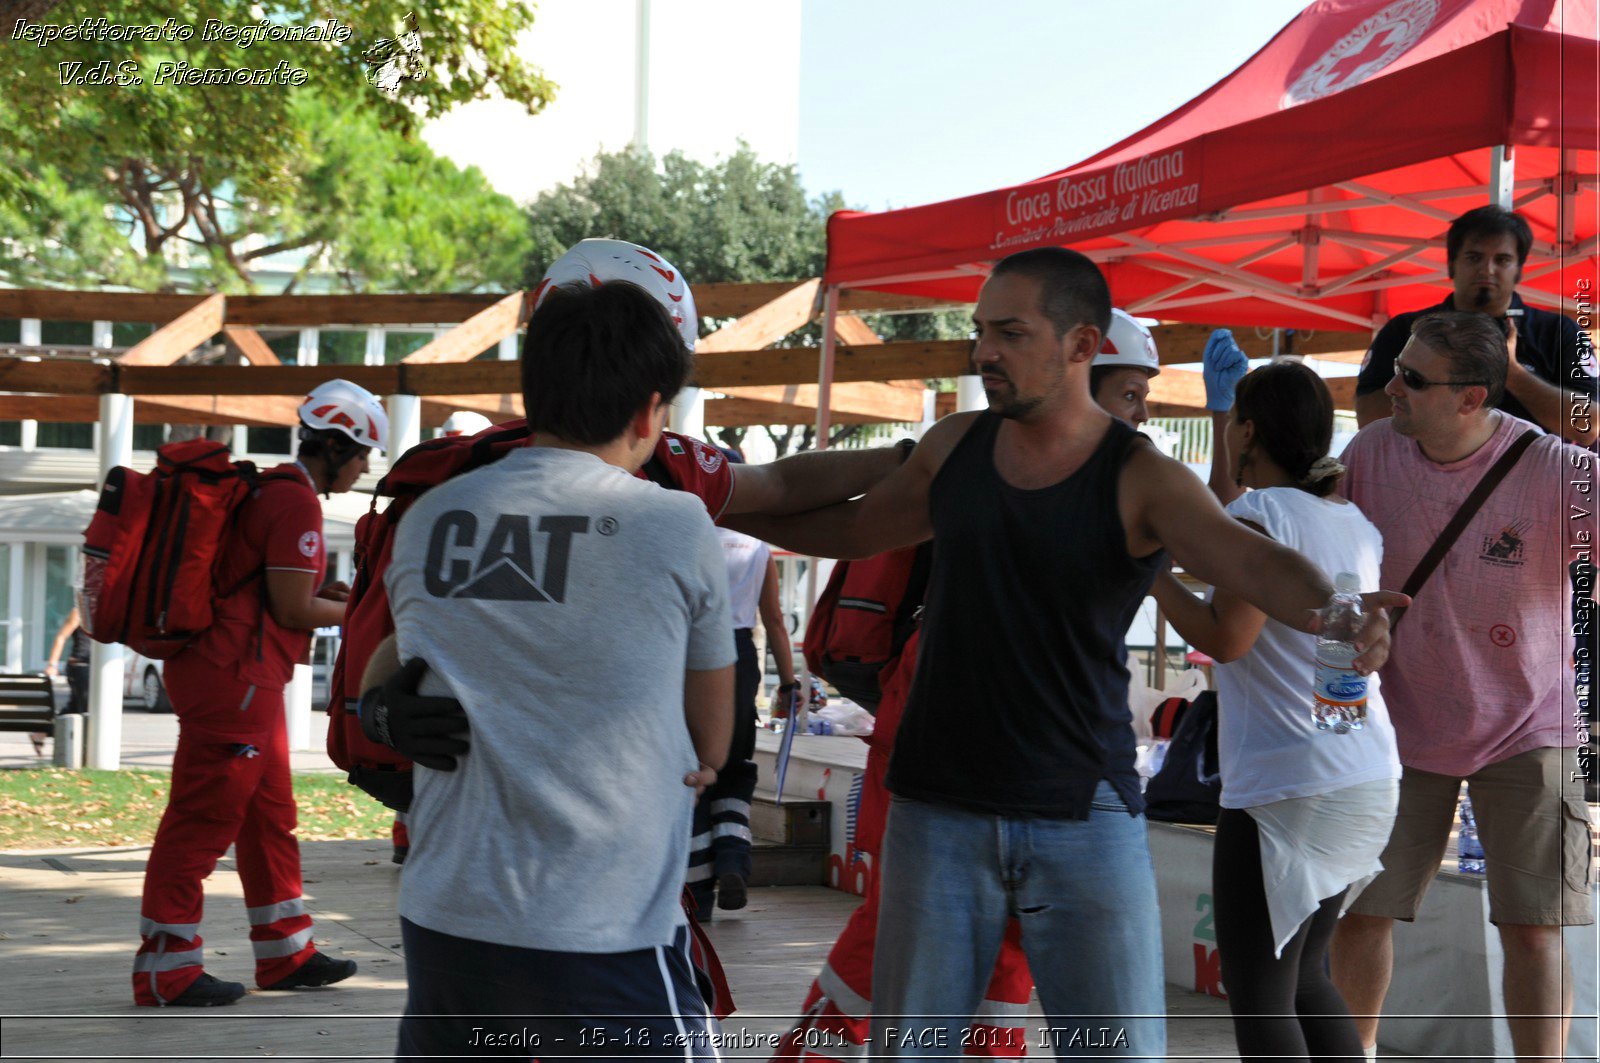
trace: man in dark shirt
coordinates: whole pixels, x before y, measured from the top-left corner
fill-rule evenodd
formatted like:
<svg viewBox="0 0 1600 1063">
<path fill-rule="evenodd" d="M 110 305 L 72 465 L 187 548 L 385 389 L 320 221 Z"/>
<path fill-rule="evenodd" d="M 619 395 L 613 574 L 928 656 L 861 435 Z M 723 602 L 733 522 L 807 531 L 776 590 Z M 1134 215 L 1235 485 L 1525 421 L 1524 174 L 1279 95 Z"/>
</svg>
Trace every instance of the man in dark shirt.
<svg viewBox="0 0 1600 1063">
<path fill-rule="evenodd" d="M 1446 236 L 1448 272 L 1454 291 L 1436 306 L 1397 315 L 1378 332 L 1363 363 L 1357 384 L 1356 413 L 1361 426 L 1390 415 L 1390 402 L 1383 389 L 1393 375 L 1395 359 L 1409 338 L 1414 320 L 1434 310 L 1479 311 L 1500 320 L 1510 332 L 1511 357 L 1505 391 L 1498 407 L 1581 446 L 1593 446 L 1600 434 L 1593 404 L 1597 391 L 1596 367 L 1590 340 L 1571 317 L 1526 305 L 1514 291 L 1533 243 L 1532 231 L 1524 219 L 1506 208 L 1490 205 L 1471 210 L 1452 221 Z"/>
<path fill-rule="evenodd" d="M 1113 316 L 1105 279 L 1086 256 L 1056 247 L 1014 254 L 997 263 L 977 302 L 974 361 L 983 378 L 989 412 L 953 414 L 932 427 L 903 466 L 857 500 L 795 517 L 744 519 L 744 531 L 803 553 L 856 559 L 937 536 L 916 674 L 887 778 L 893 801 L 882 846 L 881 909 L 872 987 L 874 1052 L 895 1057 L 960 1054 L 1010 918 L 1016 917 L 1044 1010 L 1060 1043 L 1150 1059 L 1165 1056 L 1164 1003 L 1159 923 L 1127 702 L 1124 632 L 1167 553 L 1197 577 L 1234 591 L 1285 624 L 1311 632 L 1332 588 L 1305 558 L 1229 518 L 1196 477 L 1093 402 L 1089 369 Z M 1381 610 L 1406 598 L 1374 594 L 1359 667 L 1370 670 L 1387 655 L 1387 622 Z"/>
</svg>

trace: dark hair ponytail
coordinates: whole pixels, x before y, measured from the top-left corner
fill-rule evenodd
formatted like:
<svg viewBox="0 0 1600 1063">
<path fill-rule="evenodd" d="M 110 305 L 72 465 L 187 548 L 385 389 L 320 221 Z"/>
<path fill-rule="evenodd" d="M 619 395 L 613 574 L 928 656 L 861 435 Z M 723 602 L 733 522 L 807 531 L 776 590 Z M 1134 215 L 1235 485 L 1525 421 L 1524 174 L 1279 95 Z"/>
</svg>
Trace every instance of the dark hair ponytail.
<svg viewBox="0 0 1600 1063">
<path fill-rule="evenodd" d="M 1321 498 L 1332 494 L 1345 467 L 1328 455 L 1333 429 L 1333 401 L 1327 386 L 1315 372 L 1298 362 L 1274 362 L 1248 373 L 1237 387 L 1234 411 L 1236 419 L 1253 423 L 1255 430 L 1252 446 L 1260 447 L 1270 459 L 1292 477 L 1297 487 Z"/>
</svg>

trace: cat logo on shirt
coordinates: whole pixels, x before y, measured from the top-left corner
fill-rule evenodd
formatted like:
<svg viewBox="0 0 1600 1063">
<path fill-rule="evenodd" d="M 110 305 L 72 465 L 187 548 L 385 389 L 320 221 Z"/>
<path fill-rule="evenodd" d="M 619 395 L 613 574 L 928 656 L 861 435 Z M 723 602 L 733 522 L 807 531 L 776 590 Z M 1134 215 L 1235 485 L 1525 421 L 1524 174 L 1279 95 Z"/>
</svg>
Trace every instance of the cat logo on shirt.
<svg viewBox="0 0 1600 1063">
<path fill-rule="evenodd" d="M 574 536 L 588 533 L 590 520 L 587 516 L 544 516 L 539 518 L 537 530 L 548 537 L 541 579 L 534 570 L 532 518 L 525 514 L 499 514 L 478 550 L 479 517 L 466 510 L 450 510 L 438 517 L 430 533 L 424 572 L 426 591 L 435 598 L 563 603 Z"/>
</svg>

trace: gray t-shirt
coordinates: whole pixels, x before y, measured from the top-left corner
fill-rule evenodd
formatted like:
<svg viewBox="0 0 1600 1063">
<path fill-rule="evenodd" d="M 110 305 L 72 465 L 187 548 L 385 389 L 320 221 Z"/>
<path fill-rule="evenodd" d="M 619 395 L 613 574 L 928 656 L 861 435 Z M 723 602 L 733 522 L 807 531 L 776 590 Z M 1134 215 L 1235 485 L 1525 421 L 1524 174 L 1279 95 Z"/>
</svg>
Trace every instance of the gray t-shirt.
<svg viewBox="0 0 1600 1063">
<path fill-rule="evenodd" d="M 662 489 L 584 452 L 529 447 L 430 490 L 403 518 L 386 578 L 402 661 L 422 656 L 431 666 L 421 690 L 458 698 L 472 723 L 472 749 L 448 774 L 418 766 L 410 823 L 412 849 L 402 879 L 398 911 L 407 919 L 441 933 L 522 947 L 586 953 L 623 951 L 666 944 L 684 921 L 678 899 L 684 879 L 694 794 L 681 779 L 698 764 L 684 718 L 683 672 L 726 667 L 735 661 L 722 551 L 710 519 L 696 496 Z"/>
</svg>

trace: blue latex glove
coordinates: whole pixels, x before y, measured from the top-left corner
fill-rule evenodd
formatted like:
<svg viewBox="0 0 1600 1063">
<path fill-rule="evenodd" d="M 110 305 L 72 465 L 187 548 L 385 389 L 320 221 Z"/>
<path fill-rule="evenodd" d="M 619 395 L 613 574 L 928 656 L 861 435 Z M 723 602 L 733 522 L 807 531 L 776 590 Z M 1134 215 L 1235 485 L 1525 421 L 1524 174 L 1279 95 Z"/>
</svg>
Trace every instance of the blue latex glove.
<svg viewBox="0 0 1600 1063">
<path fill-rule="evenodd" d="M 1238 345 L 1230 329 L 1220 328 L 1213 331 L 1203 351 L 1203 375 L 1206 393 L 1206 409 L 1217 412 L 1227 412 L 1234 404 L 1236 386 L 1249 370 L 1248 358 Z"/>
</svg>

